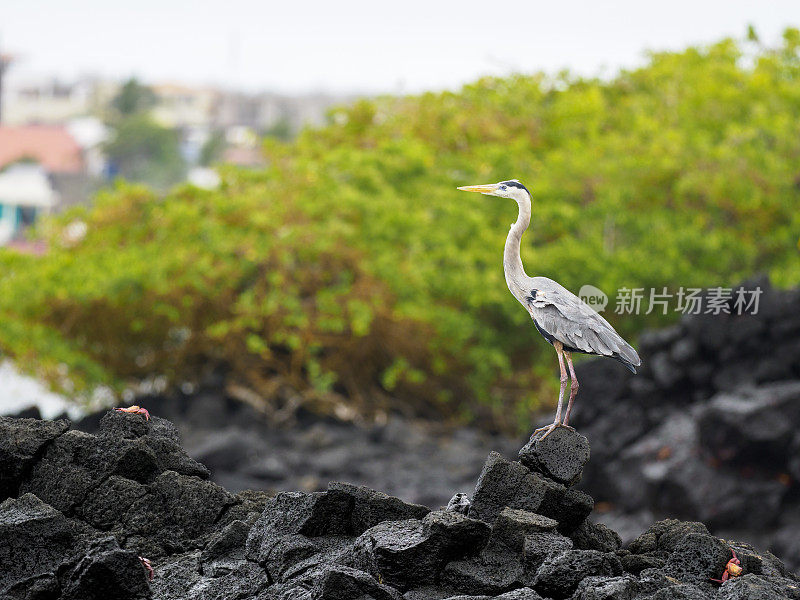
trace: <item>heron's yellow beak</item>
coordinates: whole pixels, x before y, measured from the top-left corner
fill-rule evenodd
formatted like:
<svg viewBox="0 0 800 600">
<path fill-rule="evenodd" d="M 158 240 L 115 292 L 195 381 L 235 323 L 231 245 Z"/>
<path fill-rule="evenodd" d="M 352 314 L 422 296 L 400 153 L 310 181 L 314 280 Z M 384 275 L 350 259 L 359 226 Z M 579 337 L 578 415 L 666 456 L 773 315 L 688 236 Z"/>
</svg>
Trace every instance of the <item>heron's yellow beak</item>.
<svg viewBox="0 0 800 600">
<path fill-rule="evenodd" d="M 482 193 L 485 194 L 492 194 L 497 188 L 497 184 L 483 184 L 485 185 L 464 186 L 456 188 L 462 191 Z"/>
</svg>

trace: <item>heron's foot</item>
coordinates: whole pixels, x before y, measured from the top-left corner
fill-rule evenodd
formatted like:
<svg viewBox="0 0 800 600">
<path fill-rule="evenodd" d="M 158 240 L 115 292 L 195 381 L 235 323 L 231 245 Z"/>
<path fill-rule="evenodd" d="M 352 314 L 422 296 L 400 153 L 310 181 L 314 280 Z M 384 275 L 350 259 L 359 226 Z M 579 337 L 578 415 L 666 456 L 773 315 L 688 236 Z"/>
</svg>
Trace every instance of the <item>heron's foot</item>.
<svg viewBox="0 0 800 600">
<path fill-rule="evenodd" d="M 548 436 L 556 429 L 562 426 L 560 422 L 555 422 L 550 425 L 535 430 L 533 435 L 536 436 L 539 432 L 544 431 L 544 433 L 539 439 L 540 441 L 545 439 Z"/>
<path fill-rule="evenodd" d="M 531 437 L 533 437 L 540 432 L 554 428 L 554 427 L 558 424 L 555 423 L 535 429 Z"/>
<path fill-rule="evenodd" d="M 545 433 L 539 439 L 539 441 L 543 440 L 551 434 L 554 430 L 561 428 L 565 428 L 574 431 L 575 429 L 569 425 L 565 425 L 560 422 L 556 422 L 549 425 L 535 430 L 532 437 L 536 436 L 539 432 L 544 431 Z"/>
<path fill-rule="evenodd" d="M 132 414 L 143 414 L 148 422 L 150 418 L 149 412 L 145 408 L 137 406 L 138 405 L 134 405 L 126 408 L 114 408 L 115 411 L 127 413 Z"/>
<path fill-rule="evenodd" d="M 559 425 L 563 428 L 565 428 L 571 431 L 575 431 L 575 429 L 573 426 L 569 426 L 569 425 L 563 422 Z"/>
<path fill-rule="evenodd" d="M 151 564 L 150 560 L 146 558 L 142 557 L 138 557 L 141 563 L 147 572 L 148 580 L 152 581 L 154 577 L 154 571 Z"/>
</svg>

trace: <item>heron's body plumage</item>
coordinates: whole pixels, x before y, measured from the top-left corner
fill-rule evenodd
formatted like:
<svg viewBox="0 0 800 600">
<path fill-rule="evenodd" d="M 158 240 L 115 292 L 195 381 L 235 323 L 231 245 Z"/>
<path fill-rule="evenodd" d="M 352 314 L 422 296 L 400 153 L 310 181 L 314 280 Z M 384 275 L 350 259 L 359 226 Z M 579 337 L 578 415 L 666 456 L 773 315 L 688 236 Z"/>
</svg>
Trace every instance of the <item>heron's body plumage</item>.
<svg viewBox="0 0 800 600">
<path fill-rule="evenodd" d="M 636 352 L 614 329 L 605 319 L 574 294 L 556 282 L 544 277 L 529 278 L 531 292 L 522 302 L 532 318 L 536 327 L 551 344 L 555 340 L 562 342 L 565 351 L 584 353 L 610 357 L 620 361 L 633 372 L 641 362 Z"/>
</svg>

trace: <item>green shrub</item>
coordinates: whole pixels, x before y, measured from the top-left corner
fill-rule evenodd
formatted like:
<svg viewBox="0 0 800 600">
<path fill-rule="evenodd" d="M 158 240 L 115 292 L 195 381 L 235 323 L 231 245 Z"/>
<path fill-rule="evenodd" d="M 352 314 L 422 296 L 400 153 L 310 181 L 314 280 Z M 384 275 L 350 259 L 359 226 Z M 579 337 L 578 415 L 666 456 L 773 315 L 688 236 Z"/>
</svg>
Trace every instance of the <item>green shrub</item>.
<svg viewBox="0 0 800 600">
<path fill-rule="evenodd" d="M 555 358 L 504 285 L 501 255 L 507 228 L 517 215 L 514 202 L 455 191 L 456 186 L 518 177 L 534 192 L 534 221 L 522 244 L 527 273 L 552 277 L 576 292 L 586 282 L 610 292 L 622 287 L 663 288 L 734 284 L 756 272 L 767 272 L 779 286 L 800 283 L 800 168 L 800 63 L 797 31 L 789 30 L 780 49 L 743 48 L 728 40 L 707 48 L 652 55 L 649 65 L 607 81 L 538 75 L 482 80 L 459 91 L 366 101 L 332 112 L 330 126 L 305 131 L 293 142 L 265 141 L 268 167 L 261 172 L 224 168 L 222 188 L 214 192 L 182 187 L 164 196 L 125 184 L 99 196 L 92 209 L 77 209 L 45 223 L 40 230 L 51 241 L 51 252 L 39 258 L 0 254 L 5 275 L 0 285 L 0 347 L 23 365 L 81 393 L 102 382 L 118 390 L 137 380 L 159 376 L 173 383 L 198 379 L 206 371 L 223 368 L 238 387 L 255 391 L 273 411 L 305 401 L 324 411 L 367 411 L 388 407 L 492 421 L 499 426 L 527 425 L 543 389 L 552 392 Z M 615 318 L 609 318 L 625 336 L 676 317 L 653 314 Z M 89 231 L 81 242 L 65 242 L 65 230 L 75 221 L 85 221 Z"/>
</svg>

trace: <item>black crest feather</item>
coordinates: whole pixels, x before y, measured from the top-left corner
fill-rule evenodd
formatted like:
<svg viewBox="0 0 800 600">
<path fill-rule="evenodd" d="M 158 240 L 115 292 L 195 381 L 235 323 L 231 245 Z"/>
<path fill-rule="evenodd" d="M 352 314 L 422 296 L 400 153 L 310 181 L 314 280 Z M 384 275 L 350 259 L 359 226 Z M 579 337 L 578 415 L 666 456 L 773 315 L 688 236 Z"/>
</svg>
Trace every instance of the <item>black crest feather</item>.
<svg viewBox="0 0 800 600">
<path fill-rule="evenodd" d="M 509 181 L 504 181 L 500 183 L 502 184 L 510 187 L 514 187 L 525 190 L 530 196 L 530 191 L 520 182 L 516 180 L 507 180 Z"/>
</svg>

